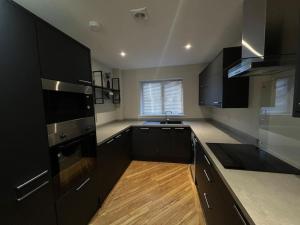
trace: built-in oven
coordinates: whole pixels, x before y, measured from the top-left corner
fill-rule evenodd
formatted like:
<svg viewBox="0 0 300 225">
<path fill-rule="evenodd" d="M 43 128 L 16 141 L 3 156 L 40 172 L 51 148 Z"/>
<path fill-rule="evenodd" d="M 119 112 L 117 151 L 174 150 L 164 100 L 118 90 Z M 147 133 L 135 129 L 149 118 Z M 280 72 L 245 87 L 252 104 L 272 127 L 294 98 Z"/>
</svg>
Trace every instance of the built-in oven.
<svg viewBox="0 0 300 225">
<path fill-rule="evenodd" d="M 69 190 L 84 183 L 88 182 L 91 174 L 96 168 L 96 133 L 97 132 L 93 131 L 82 135 L 65 142 L 60 143 L 51 147 L 50 149 L 51 163 L 51 174 L 52 172 L 54 191 L 57 199 L 61 197 L 65 193 Z"/>
<path fill-rule="evenodd" d="M 59 123 L 64 121 L 68 121 L 82 118 L 94 116 L 93 91 L 92 86 L 88 86 L 68 83 L 64 82 L 45 79 L 42 79 L 43 94 L 44 102 L 45 115 L 47 124 Z"/>
</svg>

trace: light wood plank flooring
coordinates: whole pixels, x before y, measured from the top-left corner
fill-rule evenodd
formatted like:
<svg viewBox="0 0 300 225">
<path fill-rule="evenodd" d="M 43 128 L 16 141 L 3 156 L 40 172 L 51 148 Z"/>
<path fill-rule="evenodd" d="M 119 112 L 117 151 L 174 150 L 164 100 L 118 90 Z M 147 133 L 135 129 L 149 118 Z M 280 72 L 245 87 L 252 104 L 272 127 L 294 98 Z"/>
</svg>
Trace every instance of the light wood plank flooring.
<svg viewBox="0 0 300 225">
<path fill-rule="evenodd" d="M 91 221 L 90 225 L 142 225 L 162 225 L 166 224 L 171 225 L 183 224 L 188 225 L 205 225 L 204 218 L 197 196 L 195 187 L 193 184 L 189 169 L 189 165 L 171 163 L 149 162 L 133 161 L 130 165 L 106 200 L 101 208 Z"/>
</svg>

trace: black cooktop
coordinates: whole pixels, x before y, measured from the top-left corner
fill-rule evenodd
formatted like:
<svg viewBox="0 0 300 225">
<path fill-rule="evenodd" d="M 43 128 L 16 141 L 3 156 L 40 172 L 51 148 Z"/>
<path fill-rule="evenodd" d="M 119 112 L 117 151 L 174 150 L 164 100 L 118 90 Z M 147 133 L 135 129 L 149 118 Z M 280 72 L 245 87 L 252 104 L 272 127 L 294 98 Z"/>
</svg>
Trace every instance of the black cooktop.
<svg viewBox="0 0 300 225">
<path fill-rule="evenodd" d="M 295 174 L 300 175 L 300 170 L 290 165 L 253 145 L 243 144 L 234 144 L 212 143 L 206 143 L 210 148 L 217 158 L 225 168 L 230 169 L 246 170 L 255 171 L 271 172 L 278 173 Z"/>
</svg>

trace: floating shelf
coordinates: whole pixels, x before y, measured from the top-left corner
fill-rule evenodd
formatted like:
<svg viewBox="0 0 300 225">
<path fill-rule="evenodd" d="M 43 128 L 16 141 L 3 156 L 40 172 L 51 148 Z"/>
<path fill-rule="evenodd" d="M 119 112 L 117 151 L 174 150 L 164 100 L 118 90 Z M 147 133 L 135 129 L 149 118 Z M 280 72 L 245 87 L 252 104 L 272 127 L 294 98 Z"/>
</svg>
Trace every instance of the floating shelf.
<svg viewBox="0 0 300 225">
<path fill-rule="evenodd" d="M 101 85 L 93 85 L 94 93 L 95 104 L 103 104 L 105 103 L 105 99 L 112 99 L 112 103 L 115 104 L 120 104 L 121 101 L 120 96 L 120 87 L 119 78 L 113 78 L 111 79 L 112 83 L 112 88 L 110 88 L 104 87 L 103 76 L 103 72 L 101 71 L 93 71 L 93 74 L 99 73 L 101 77 Z M 112 93 L 112 95 L 109 94 Z"/>
</svg>

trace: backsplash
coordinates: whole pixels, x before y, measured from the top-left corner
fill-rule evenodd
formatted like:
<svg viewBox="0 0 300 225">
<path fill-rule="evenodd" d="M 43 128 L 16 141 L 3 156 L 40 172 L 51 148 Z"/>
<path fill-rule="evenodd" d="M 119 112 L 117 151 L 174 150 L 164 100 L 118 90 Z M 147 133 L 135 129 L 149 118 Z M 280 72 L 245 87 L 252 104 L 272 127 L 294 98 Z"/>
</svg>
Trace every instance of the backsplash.
<svg viewBox="0 0 300 225">
<path fill-rule="evenodd" d="M 259 144 L 261 148 L 267 151 L 298 168 L 300 168 L 300 118 L 292 117 L 294 85 L 294 71 L 281 75 L 273 77 L 266 77 L 262 84 L 261 97 L 260 96 L 261 104 L 259 118 Z"/>
<path fill-rule="evenodd" d="M 226 125 L 241 131 L 255 138 L 259 139 L 259 147 L 292 165 L 300 169 L 300 118 L 292 117 L 293 98 L 294 88 L 294 77 L 295 71 L 291 71 L 280 75 L 251 77 L 250 80 L 249 107 L 242 109 L 212 109 L 212 118 Z"/>
</svg>

